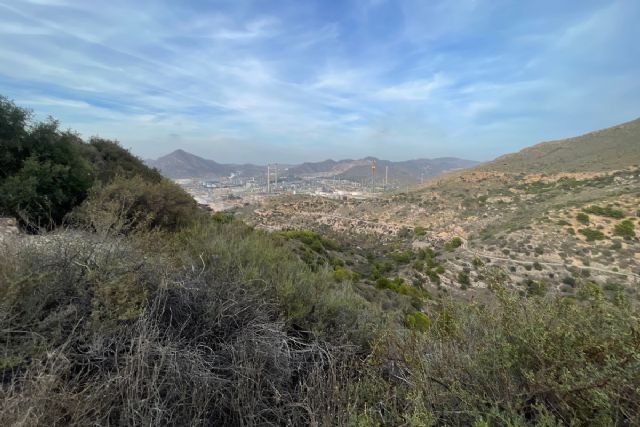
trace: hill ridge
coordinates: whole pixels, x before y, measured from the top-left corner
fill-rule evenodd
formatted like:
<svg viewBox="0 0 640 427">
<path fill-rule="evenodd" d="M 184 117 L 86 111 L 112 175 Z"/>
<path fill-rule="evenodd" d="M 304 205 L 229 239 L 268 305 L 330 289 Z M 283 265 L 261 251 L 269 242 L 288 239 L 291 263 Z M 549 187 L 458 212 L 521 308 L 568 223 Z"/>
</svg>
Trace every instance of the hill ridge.
<svg viewBox="0 0 640 427">
<path fill-rule="evenodd" d="M 619 169 L 640 164 L 640 118 L 606 128 L 592 131 L 581 135 L 558 140 L 545 141 L 525 148 L 517 152 L 506 154 L 498 157 L 492 161 L 480 165 L 477 169 L 487 171 L 522 173 L 596 172 Z"/>
</svg>

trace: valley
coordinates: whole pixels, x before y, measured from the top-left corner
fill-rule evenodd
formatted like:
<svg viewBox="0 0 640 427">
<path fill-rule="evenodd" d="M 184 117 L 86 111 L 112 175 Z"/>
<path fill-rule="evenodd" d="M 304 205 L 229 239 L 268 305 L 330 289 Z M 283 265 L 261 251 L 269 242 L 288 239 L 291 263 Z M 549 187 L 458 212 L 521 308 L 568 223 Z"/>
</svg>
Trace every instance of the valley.
<svg viewBox="0 0 640 427">
<path fill-rule="evenodd" d="M 423 185 L 408 191 L 397 191 L 364 199 L 347 198 L 338 200 L 308 195 L 275 197 L 237 210 L 237 215 L 256 227 L 271 231 L 308 230 L 327 236 L 339 242 L 343 250 L 332 254 L 342 261 L 338 268 L 356 273 L 358 288 L 375 287 L 380 276 L 408 283 L 437 296 L 452 295 L 461 299 L 487 298 L 498 276 L 501 284 L 521 293 L 552 293 L 575 297 L 586 287 L 594 286 L 611 295 L 622 293 L 635 302 L 639 300 L 640 268 L 640 243 L 635 230 L 640 229 L 640 167 L 640 133 L 636 122 L 621 127 L 636 130 L 635 136 L 624 133 L 630 155 L 625 168 L 608 170 L 607 158 L 592 159 L 593 133 L 585 137 L 588 150 L 582 150 L 580 138 L 569 140 L 575 163 L 592 164 L 584 170 L 548 168 L 546 173 L 513 172 L 508 156 L 478 167 L 433 178 Z M 424 249 L 435 252 L 440 272 L 424 267 Z M 620 126 L 597 133 L 602 145 L 616 139 Z M 383 275 L 379 275 L 378 265 L 385 265 Z M 535 153 L 538 149 L 532 147 L 523 153 Z M 455 248 L 451 244 L 456 238 L 460 242 Z M 562 150 L 567 144 L 555 142 Z"/>
<path fill-rule="evenodd" d="M 49 425 L 63 419 L 79 426 L 94 418 L 102 425 L 178 424 L 185 418 L 197 425 L 467 425 L 486 419 L 497 420 L 497 425 L 529 425 L 526 416 L 566 424 L 587 425 L 595 416 L 622 419 L 617 425 L 635 425 L 639 417 L 638 310 L 640 306 L 640 131 L 634 122 L 564 141 L 541 144 L 469 169 L 449 171 L 407 188 L 328 177 L 325 168 L 336 164 L 305 165 L 305 176 L 280 176 L 263 182 L 238 176 L 168 179 L 113 141 L 95 138 L 85 141 L 50 124 L 31 123 L 27 111 L 0 97 L 0 117 L 19 118 L 5 128 L 2 189 L 0 196 L 0 337 L 5 345 L 0 358 L 0 419 L 4 424 Z M 623 159 L 593 148 L 610 144 L 625 154 Z M 488 395 L 497 411 L 487 411 Z M 539 405 L 526 396 L 542 395 Z"/>
</svg>

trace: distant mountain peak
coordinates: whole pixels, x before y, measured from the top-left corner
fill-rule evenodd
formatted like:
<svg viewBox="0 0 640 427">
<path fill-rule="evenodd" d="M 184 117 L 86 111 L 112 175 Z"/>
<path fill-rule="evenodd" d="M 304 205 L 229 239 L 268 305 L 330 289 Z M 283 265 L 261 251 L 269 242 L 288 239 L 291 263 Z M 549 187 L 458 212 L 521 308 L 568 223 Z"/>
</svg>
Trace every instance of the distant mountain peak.
<svg viewBox="0 0 640 427">
<path fill-rule="evenodd" d="M 389 179 L 405 184 L 418 182 L 422 179 L 449 171 L 475 166 L 479 162 L 448 157 L 440 159 L 419 159 L 396 162 L 380 159 L 370 156 L 358 160 L 346 159 L 336 161 L 330 158 L 319 162 L 307 162 L 297 165 L 287 165 L 286 172 L 297 176 L 312 177 L 333 176 L 357 180 L 371 177 L 371 162 L 374 161 L 381 166 L 389 166 Z M 233 164 L 221 164 L 211 160 L 205 159 L 181 149 L 177 149 L 172 152 L 155 160 L 146 161 L 149 165 L 157 168 L 166 176 L 172 178 L 203 178 L 227 176 L 231 174 L 237 174 L 245 176 L 264 176 L 267 167 L 250 164 L 239 165 Z M 380 176 L 386 172 L 379 169 Z"/>
</svg>

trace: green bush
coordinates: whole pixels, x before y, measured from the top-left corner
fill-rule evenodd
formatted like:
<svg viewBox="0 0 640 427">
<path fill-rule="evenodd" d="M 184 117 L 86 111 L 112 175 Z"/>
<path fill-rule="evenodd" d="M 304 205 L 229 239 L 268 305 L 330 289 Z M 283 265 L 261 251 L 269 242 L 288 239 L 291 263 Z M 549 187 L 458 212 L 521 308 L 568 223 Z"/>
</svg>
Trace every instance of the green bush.
<svg viewBox="0 0 640 427">
<path fill-rule="evenodd" d="M 618 209 L 615 209 L 610 206 L 604 207 L 593 205 L 583 209 L 585 212 L 600 216 L 611 217 L 609 218 L 621 219 L 625 217 L 624 212 Z"/>
<path fill-rule="evenodd" d="M 176 184 L 164 179 L 157 183 L 146 181 L 141 177 L 136 176 L 129 178 L 117 178 L 107 184 L 97 186 L 92 189 L 88 198 L 73 214 L 73 219 L 81 224 L 85 224 L 96 230 L 105 230 L 126 232 L 157 229 L 168 231 L 174 231 L 191 224 L 204 214 L 198 207 L 194 199 Z"/>
<path fill-rule="evenodd" d="M 544 296 L 547 292 L 547 284 L 543 281 L 529 280 L 526 282 L 527 294 L 529 296 Z"/>
<path fill-rule="evenodd" d="M 461 246 L 462 246 L 463 242 L 461 238 L 459 237 L 455 237 L 445 244 L 445 250 L 450 251 L 452 251 Z"/>
<path fill-rule="evenodd" d="M 409 313 L 409 314 L 405 315 L 405 324 L 409 329 L 414 330 L 420 332 L 424 332 L 428 329 L 430 325 L 430 321 L 428 317 L 424 313 L 420 312 Z"/>
<path fill-rule="evenodd" d="M 62 223 L 70 212 L 84 201 L 95 182 L 107 185 L 118 176 L 125 178 L 139 177 L 150 183 L 161 185 L 162 178 L 158 172 L 145 166 L 140 160 L 114 142 L 96 138 L 91 139 L 89 143 L 85 143 L 75 134 L 70 131 L 60 131 L 58 123 L 52 119 L 46 122 L 33 122 L 30 113 L 0 95 L 0 215 L 16 216 L 22 226 L 30 231 L 49 230 Z"/>
<path fill-rule="evenodd" d="M 89 161 L 94 168 L 96 177 L 98 181 L 104 184 L 108 183 L 117 177 L 124 177 L 128 178 L 136 176 L 141 178 L 148 182 L 155 183 L 159 183 L 163 178 L 161 174 L 156 170 L 148 167 L 142 161 L 120 145 L 118 142 L 95 137 L 90 139 L 87 144 L 80 144 L 79 147 L 83 157 Z"/>
<path fill-rule="evenodd" d="M 590 220 L 590 219 L 588 215 L 582 212 L 579 212 L 576 216 L 576 220 L 581 223 L 585 225 L 589 224 Z"/>
<path fill-rule="evenodd" d="M 389 257 L 394 260 L 397 264 L 407 264 L 412 260 L 414 256 L 413 252 L 409 250 L 406 250 L 402 252 L 393 252 L 389 254 Z"/>
<path fill-rule="evenodd" d="M 459 271 L 457 277 L 458 282 L 462 285 L 463 289 L 465 289 L 471 284 L 469 275 L 465 272 L 463 271 Z"/>
<path fill-rule="evenodd" d="M 40 229 L 50 229 L 60 224 L 68 212 L 83 201 L 94 180 L 94 170 L 87 160 L 83 158 L 80 152 L 82 141 L 73 133 L 60 131 L 57 122 L 52 119 L 46 122 L 34 123 L 29 112 L 17 106 L 5 98 L 0 96 L 0 157 L 0 215 L 17 217 L 22 225 L 34 232 Z"/>
<path fill-rule="evenodd" d="M 613 234 L 622 237 L 626 239 L 631 239 L 635 238 L 634 224 L 629 218 L 620 222 L 614 226 Z"/>
<path fill-rule="evenodd" d="M 339 250 L 339 246 L 338 243 L 315 232 L 308 230 L 290 230 L 281 232 L 280 234 L 289 239 L 295 239 L 300 241 L 318 253 L 325 253 L 329 250 Z"/>
<path fill-rule="evenodd" d="M 426 290 L 415 287 L 405 283 L 399 276 L 391 280 L 382 276 L 381 278 L 377 279 L 375 283 L 376 288 L 381 289 L 388 289 L 399 294 L 411 297 L 413 298 L 417 305 L 421 305 L 423 300 L 432 298 Z"/>
<path fill-rule="evenodd" d="M 595 229 L 587 228 L 582 228 L 584 229 L 579 229 L 578 231 L 585 236 L 587 241 L 591 242 L 592 241 L 601 240 L 605 239 L 605 235 L 600 231 Z"/>
<path fill-rule="evenodd" d="M 597 296 L 582 305 L 567 298 L 548 298 L 522 299 L 505 292 L 497 302 L 488 305 L 445 302 L 439 311 L 430 315 L 431 323 L 424 333 L 412 335 L 390 334 L 376 346 L 366 378 L 361 380 L 352 393 L 353 410 L 361 419 L 376 420 L 381 425 L 494 425 L 498 426 L 545 425 L 637 425 L 640 420 L 638 380 L 640 373 L 640 336 L 633 332 L 637 326 L 635 314 L 627 308 L 617 306 Z M 394 360 L 394 376 L 384 377 L 390 359 Z"/>
<path fill-rule="evenodd" d="M 350 280 L 352 276 L 350 272 L 342 267 L 338 266 L 339 267 L 336 267 L 332 274 L 333 280 L 339 283 L 348 280 Z"/>
<path fill-rule="evenodd" d="M 484 264 L 480 258 L 476 256 L 473 260 L 472 262 L 473 266 L 477 269 L 483 266 Z"/>
</svg>

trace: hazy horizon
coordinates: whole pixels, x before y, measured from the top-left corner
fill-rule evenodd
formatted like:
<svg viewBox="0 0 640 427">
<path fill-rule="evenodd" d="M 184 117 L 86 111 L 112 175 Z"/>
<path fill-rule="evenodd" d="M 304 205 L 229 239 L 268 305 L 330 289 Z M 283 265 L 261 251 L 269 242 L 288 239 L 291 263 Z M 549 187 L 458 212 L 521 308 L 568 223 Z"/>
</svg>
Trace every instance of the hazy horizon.
<svg viewBox="0 0 640 427">
<path fill-rule="evenodd" d="M 288 162 L 279 162 L 277 158 L 266 161 L 252 162 L 236 162 L 232 161 L 228 162 L 219 162 L 214 158 L 209 158 L 189 151 L 182 148 L 176 148 L 170 152 L 161 155 L 155 158 L 148 158 L 143 160 L 151 160 L 156 161 L 163 157 L 174 154 L 177 151 L 182 151 L 202 158 L 208 160 L 212 160 L 219 163 L 234 164 L 253 164 L 259 166 L 265 166 L 268 164 L 280 164 L 283 166 L 290 166 L 299 165 L 303 163 L 319 163 L 327 161 L 349 161 L 364 160 L 370 158 L 374 158 L 377 160 L 383 161 L 404 162 L 416 160 L 435 160 L 449 158 L 455 158 L 452 156 L 445 156 L 426 158 L 427 157 L 411 158 L 402 158 L 395 160 L 388 159 L 370 155 L 355 158 L 349 157 L 342 157 L 312 158 L 292 163 Z M 480 162 L 482 161 L 472 159 L 463 159 L 459 159 Z"/>
<path fill-rule="evenodd" d="M 393 161 L 421 158 L 455 157 L 482 162 L 539 142 L 575 136 L 640 117 L 640 50 L 639 3 L 634 1 L 537 2 L 441 1 L 434 2 L 369 0 L 262 3 L 257 1 L 181 2 L 139 2 L 133 10 L 127 1 L 104 3 L 60 0 L 0 1 L 0 93 L 33 110 L 39 120 L 51 115 L 86 138 L 95 135 L 118 140 L 140 157 L 154 159 L 179 149 L 222 163 L 296 163 L 372 156 Z"/>
</svg>

